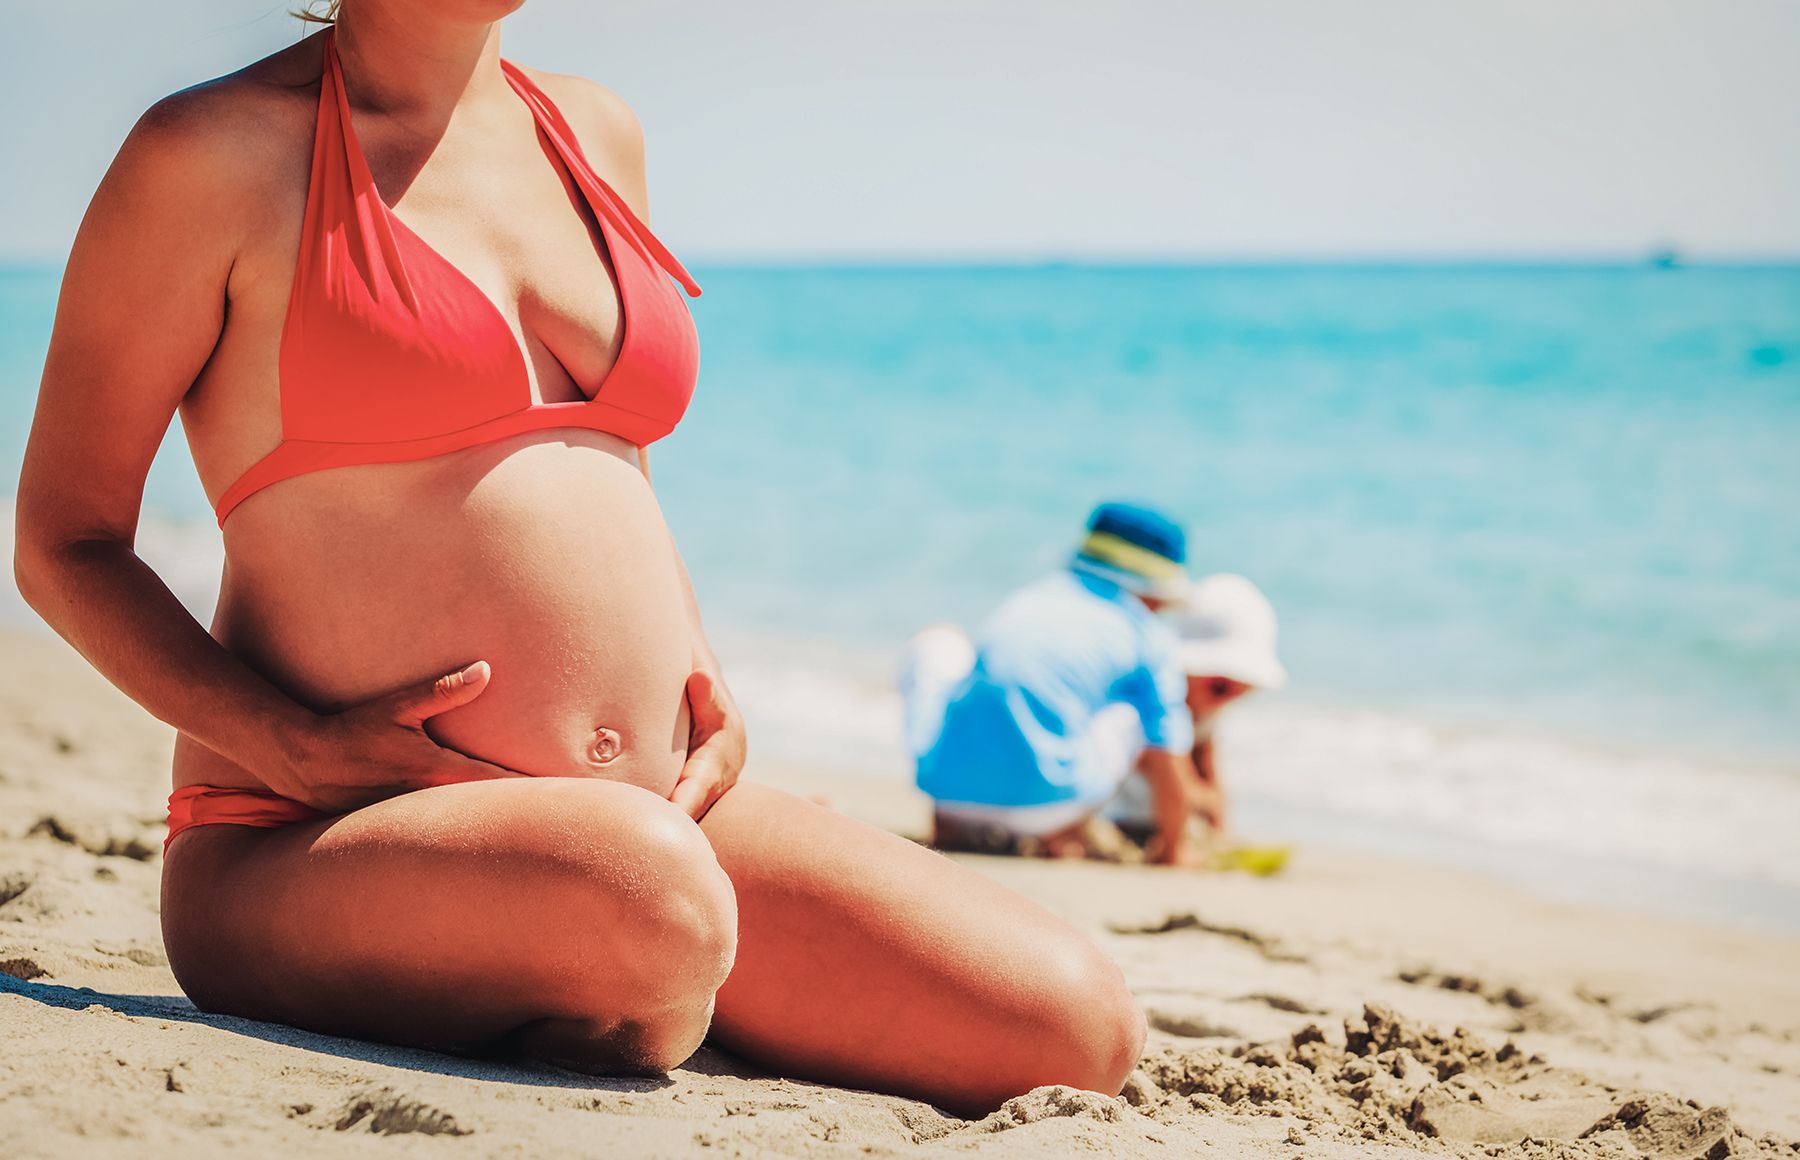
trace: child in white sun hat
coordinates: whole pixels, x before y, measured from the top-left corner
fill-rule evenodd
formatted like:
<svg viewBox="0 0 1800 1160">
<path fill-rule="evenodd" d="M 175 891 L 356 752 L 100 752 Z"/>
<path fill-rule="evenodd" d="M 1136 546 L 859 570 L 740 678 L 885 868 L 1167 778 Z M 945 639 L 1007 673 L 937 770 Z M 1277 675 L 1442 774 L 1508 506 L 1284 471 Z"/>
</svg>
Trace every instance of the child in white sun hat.
<svg viewBox="0 0 1800 1160">
<path fill-rule="evenodd" d="M 1255 689 L 1276 690 L 1286 685 L 1288 673 L 1276 654 L 1277 620 L 1273 607 L 1254 583 L 1240 575 L 1220 572 L 1193 582 L 1184 602 L 1165 613 L 1180 637 L 1176 657 L 1187 677 L 1186 701 L 1194 724 L 1193 762 L 1202 784 L 1200 812 L 1216 834 L 1227 830 L 1226 802 L 1215 765 L 1214 729 L 1223 708 Z M 1106 813 L 1121 829 L 1135 837 L 1147 836 L 1151 813 L 1148 793 L 1140 777 L 1128 780 Z"/>
<path fill-rule="evenodd" d="M 1181 641 L 1179 655 L 1189 676 L 1220 676 L 1256 689 L 1276 690 L 1286 685 L 1287 673 L 1276 652 L 1277 620 L 1272 606 L 1255 584 L 1241 575 L 1221 572 L 1193 582 L 1186 602 L 1171 614 Z"/>
</svg>

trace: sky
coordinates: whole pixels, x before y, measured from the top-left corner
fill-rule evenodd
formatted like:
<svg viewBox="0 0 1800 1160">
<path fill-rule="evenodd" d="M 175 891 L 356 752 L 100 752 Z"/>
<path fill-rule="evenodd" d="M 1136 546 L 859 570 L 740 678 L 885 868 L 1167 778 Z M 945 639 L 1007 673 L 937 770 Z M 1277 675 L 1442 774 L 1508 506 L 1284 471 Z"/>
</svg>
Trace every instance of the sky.
<svg viewBox="0 0 1800 1160">
<path fill-rule="evenodd" d="M 1665 247 L 1702 259 L 1800 260 L 1800 0 L 1237 0 L 887 0 L 531 0 L 503 26 L 505 56 L 602 81 L 633 103 L 647 131 L 653 223 L 664 240 L 690 261 L 1631 259 Z M 250 0 L 30 0 L 10 8 L 0 60 L 0 155 L 8 159 L 0 200 L 0 259 L 60 259 L 104 169 L 137 115 L 158 97 L 275 51 L 306 32 L 284 4 Z"/>
</svg>

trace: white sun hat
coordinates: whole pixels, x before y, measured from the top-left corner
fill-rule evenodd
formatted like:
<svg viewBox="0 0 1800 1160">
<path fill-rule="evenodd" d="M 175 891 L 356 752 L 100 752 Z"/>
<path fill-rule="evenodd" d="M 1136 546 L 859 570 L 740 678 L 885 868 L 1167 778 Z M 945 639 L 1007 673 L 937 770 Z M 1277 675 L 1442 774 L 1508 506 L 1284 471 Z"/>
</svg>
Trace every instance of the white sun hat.
<svg viewBox="0 0 1800 1160">
<path fill-rule="evenodd" d="M 1178 658 L 1189 675 L 1226 677 L 1265 690 L 1279 689 L 1287 682 L 1287 673 L 1276 654 L 1277 620 L 1271 604 L 1253 583 L 1241 575 L 1220 572 L 1192 583 L 1185 602 L 1171 614 L 1180 639 Z"/>
</svg>

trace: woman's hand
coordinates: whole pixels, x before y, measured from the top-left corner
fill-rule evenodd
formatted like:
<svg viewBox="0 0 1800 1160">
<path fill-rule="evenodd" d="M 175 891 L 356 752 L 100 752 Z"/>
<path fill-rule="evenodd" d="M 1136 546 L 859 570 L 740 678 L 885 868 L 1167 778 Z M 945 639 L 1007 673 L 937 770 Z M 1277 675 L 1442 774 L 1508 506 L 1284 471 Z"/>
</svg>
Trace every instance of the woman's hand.
<svg viewBox="0 0 1800 1160">
<path fill-rule="evenodd" d="M 688 679 L 686 691 L 690 709 L 690 736 L 688 756 L 669 799 L 697 821 L 736 782 L 745 762 L 747 745 L 743 721 L 722 682 L 712 673 L 697 668 Z"/>
<path fill-rule="evenodd" d="M 409 790 L 458 782 L 527 775 L 470 757 L 438 743 L 425 732 L 424 721 L 475 700 L 487 687 L 492 668 L 480 660 L 455 673 L 390 693 L 322 717 L 301 743 L 301 755 L 280 785 L 270 781 L 270 789 L 326 813 L 342 813 Z"/>
</svg>

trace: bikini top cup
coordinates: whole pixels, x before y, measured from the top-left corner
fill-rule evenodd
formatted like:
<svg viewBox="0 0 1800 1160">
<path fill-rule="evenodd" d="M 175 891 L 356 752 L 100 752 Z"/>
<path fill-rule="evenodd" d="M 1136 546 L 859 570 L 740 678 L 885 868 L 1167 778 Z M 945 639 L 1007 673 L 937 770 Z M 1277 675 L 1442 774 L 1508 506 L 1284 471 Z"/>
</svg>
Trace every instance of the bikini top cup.
<svg viewBox="0 0 1800 1160">
<path fill-rule="evenodd" d="M 501 68 L 570 172 L 597 221 L 616 279 L 623 333 L 618 359 L 600 383 L 580 384 L 584 400 L 533 403 L 525 355 L 504 317 L 485 293 L 395 217 L 381 200 L 352 126 L 332 27 L 323 33 L 325 58 L 300 250 L 278 352 L 281 442 L 224 491 L 215 510 L 220 525 L 245 498 L 281 480 L 332 467 L 422 459 L 536 430 L 573 427 L 611 433 L 642 447 L 669 433 L 682 417 L 694 389 L 699 347 L 691 316 L 670 275 L 693 297 L 699 286 L 587 162 L 567 122 L 546 95 L 509 61 Z"/>
</svg>

